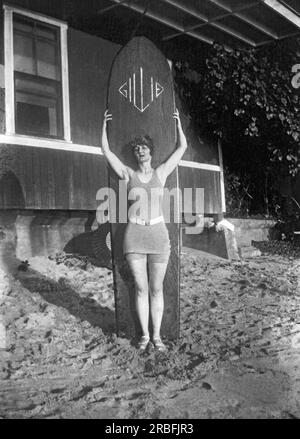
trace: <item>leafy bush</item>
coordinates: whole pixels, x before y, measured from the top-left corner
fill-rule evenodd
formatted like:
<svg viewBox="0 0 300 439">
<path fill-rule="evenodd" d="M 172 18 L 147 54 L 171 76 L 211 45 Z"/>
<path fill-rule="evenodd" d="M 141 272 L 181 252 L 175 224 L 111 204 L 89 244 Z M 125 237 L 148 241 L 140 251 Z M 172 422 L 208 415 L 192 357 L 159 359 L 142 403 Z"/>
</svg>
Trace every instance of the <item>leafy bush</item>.
<svg viewBox="0 0 300 439">
<path fill-rule="evenodd" d="M 226 174 L 227 197 L 229 197 L 229 209 L 245 211 L 259 211 L 266 214 L 276 213 L 279 197 L 279 175 L 288 175 L 295 176 L 300 168 L 300 150 L 299 145 L 300 135 L 299 112 L 300 97 L 292 84 L 293 76 L 292 67 L 299 62 L 300 40 L 293 38 L 266 46 L 266 48 L 253 50 L 229 50 L 217 44 L 208 49 L 205 67 L 200 62 L 197 68 L 197 60 L 193 60 L 193 69 L 188 62 L 176 62 L 176 80 L 178 92 L 198 126 L 213 137 L 222 139 L 224 162 L 226 166 Z"/>
</svg>

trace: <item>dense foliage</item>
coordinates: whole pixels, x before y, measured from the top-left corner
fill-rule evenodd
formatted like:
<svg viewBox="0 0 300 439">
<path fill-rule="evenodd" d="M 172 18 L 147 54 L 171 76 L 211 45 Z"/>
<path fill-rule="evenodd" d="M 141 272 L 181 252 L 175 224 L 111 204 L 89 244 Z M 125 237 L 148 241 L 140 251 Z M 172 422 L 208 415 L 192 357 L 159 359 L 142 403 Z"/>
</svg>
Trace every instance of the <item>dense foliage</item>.
<svg viewBox="0 0 300 439">
<path fill-rule="evenodd" d="M 300 111 L 300 97 L 296 88 L 298 84 L 297 67 L 292 67 L 300 63 L 300 41 L 294 38 L 255 50 L 229 50 L 219 45 L 215 45 L 207 52 L 205 65 L 190 64 L 186 62 L 176 62 L 176 80 L 179 94 L 188 107 L 190 113 L 202 129 L 214 136 L 222 138 L 224 161 L 227 168 L 226 176 L 227 194 L 232 194 L 235 206 L 230 207 L 244 210 L 246 214 L 249 209 L 255 212 L 266 213 L 274 212 L 278 206 L 278 176 L 290 175 L 295 176 L 300 168 L 300 151 L 299 147 L 300 133 L 299 115 Z"/>
</svg>

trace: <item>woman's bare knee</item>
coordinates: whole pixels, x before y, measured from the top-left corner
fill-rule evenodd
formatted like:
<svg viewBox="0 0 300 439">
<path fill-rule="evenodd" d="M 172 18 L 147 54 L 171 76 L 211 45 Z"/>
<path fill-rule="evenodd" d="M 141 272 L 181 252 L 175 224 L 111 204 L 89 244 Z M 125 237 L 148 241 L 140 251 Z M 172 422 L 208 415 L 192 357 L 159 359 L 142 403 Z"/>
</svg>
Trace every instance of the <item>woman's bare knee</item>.
<svg viewBox="0 0 300 439">
<path fill-rule="evenodd" d="M 148 296 L 148 287 L 144 286 L 136 285 L 135 292 L 136 290 L 136 296 L 139 298 L 143 298 Z"/>
<path fill-rule="evenodd" d="M 162 287 L 151 287 L 150 290 L 150 296 L 153 298 L 159 298 L 163 297 L 163 291 Z"/>
</svg>

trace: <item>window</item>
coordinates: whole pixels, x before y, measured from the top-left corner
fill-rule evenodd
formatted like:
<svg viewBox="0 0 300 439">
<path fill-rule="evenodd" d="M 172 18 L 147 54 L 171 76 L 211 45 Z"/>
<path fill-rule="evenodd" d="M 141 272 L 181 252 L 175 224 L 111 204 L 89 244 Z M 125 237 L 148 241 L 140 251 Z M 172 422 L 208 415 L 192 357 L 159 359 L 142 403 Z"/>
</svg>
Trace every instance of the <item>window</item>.
<svg viewBox="0 0 300 439">
<path fill-rule="evenodd" d="M 7 134 L 23 135 L 27 136 L 57 139 L 70 141 L 69 95 L 68 88 L 67 50 L 66 41 L 66 25 L 51 19 L 39 16 L 32 13 L 5 6 L 5 46 L 6 96 L 6 122 Z"/>
<path fill-rule="evenodd" d="M 15 105 L 15 130 L 16 134 L 25 134 L 61 138 L 63 137 L 62 128 L 62 104 L 61 81 L 60 46 L 60 42 L 58 30 L 47 26 L 41 25 L 37 21 L 23 18 L 14 14 L 13 24 L 14 32 L 14 71 Z"/>
</svg>

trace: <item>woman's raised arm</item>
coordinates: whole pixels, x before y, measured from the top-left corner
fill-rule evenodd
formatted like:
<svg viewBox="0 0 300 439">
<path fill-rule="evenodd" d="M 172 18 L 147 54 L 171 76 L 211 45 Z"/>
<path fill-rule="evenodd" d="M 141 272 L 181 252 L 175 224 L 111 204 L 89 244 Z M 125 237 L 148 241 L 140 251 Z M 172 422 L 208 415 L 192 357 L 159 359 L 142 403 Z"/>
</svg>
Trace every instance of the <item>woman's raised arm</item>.
<svg viewBox="0 0 300 439">
<path fill-rule="evenodd" d="M 186 137 L 183 131 L 179 113 L 177 108 L 173 116 L 177 123 L 178 145 L 176 149 L 168 159 L 163 164 L 159 166 L 157 170 L 161 175 L 164 181 L 174 170 L 178 165 L 182 158 L 187 148 L 187 142 Z"/>
<path fill-rule="evenodd" d="M 109 113 L 109 110 L 106 110 L 104 114 L 102 129 L 102 133 L 101 142 L 102 151 L 107 160 L 109 164 L 116 173 L 121 179 L 128 179 L 131 170 L 127 167 L 124 164 L 110 149 L 107 133 L 107 123 L 112 120 L 112 114 Z"/>
</svg>

